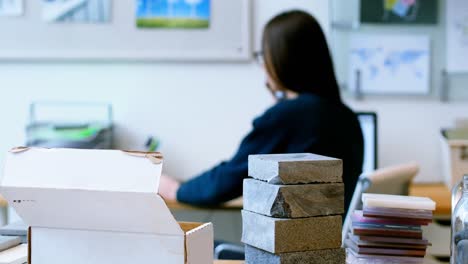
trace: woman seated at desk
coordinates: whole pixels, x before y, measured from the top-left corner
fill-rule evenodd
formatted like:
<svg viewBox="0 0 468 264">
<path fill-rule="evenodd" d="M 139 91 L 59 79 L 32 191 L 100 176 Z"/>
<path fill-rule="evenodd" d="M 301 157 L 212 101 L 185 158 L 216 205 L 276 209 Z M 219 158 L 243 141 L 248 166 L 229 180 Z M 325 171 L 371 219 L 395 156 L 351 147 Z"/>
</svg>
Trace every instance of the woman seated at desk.
<svg viewBox="0 0 468 264">
<path fill-rule="evenodd" d="M 262 115 L 253 121 L 253 129 L 243 140 L 237 152 L 231 160 L 224 162 L 188 181 L 181 184 L 166 176 L 161 178 L 160 193 L 165 198 L 195 205 L 206 206 L 218 205 L 242 195 L 243 179 L 248 176 L 248 156 L 252 154 L 297 153 L 308 152 L 342 159 L 344 163 L 345 207 L 347 209 L 362 168 L 363 158 L 363 138 L 360 125 L 354 113 L 342 102 L 328 46 L 323 32 L 317 21 L 310 15 L 301 11 L 291 11 L 279 15 L 271 20 L 264 29 L 262 44 L 263 50 L 256 55 L 266 71 L 266 86 L 275 99 L 275 104 Z"/>
</svg>

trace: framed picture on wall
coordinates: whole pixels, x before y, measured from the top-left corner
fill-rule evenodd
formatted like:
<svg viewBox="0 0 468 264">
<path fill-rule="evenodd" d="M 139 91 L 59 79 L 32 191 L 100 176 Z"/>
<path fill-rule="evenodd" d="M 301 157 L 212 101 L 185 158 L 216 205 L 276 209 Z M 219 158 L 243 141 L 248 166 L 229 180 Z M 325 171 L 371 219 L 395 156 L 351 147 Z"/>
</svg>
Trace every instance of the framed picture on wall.
<svg viewBox="0 0 468 264">
<path fill-rule="evenodd" d="M 360 8 L 360 19 L 362 23 L 370 23 L 385 24 L 389 25 L 394 24 L 437 24 L 438 20 L 438 8 L 439 0 L 360 0 L 361 7 Z"/>
<path fill-rule="evenodd" d="M 211 0 L 136 0 L 136 25 L 140 28 L 152 28 L 157 29 L 161 28 L 170 29 L 209 29 L 211 14 Z"/>
<path fill-rule="evenodd" d="M 0 0 L 0 17 L 11 17 L 20 16 L 24 14 L 24 0 Z"/>
<path fill-rule="evenodd" d="M 468 60 L 466 59 L 468 56 L 468 1 L 462 0 L 447 0 L 446 17 L 447 17 L 446 26 L 446 41 L 447 63 L 447 71 L 450 73 L 468 73 Z"/>
<path fill-rule="evenodd" d="M 111 19 L 112 7 L 112 0 L 83 0 L 79 1 L 73 0 L 41 0 L 42 2 L 41 12 L 42 20 L 49 23 L 97 23 L 95 24 L 104 23 L 109 23 Z"/>
<path fill-rule="evenodd" d="M 138 61 L 250 61 L 252 52 L 251 43 L 251 0 L 135 0 L 41 0 L 39 1 L 28 1 L 28 13 L 21 19 L 2 19 L 0 26 L 0 34 L 3 38 L 0 42 L 0 60 L 6 61 L 29 60 L 115 60 Z"/>
</svg>

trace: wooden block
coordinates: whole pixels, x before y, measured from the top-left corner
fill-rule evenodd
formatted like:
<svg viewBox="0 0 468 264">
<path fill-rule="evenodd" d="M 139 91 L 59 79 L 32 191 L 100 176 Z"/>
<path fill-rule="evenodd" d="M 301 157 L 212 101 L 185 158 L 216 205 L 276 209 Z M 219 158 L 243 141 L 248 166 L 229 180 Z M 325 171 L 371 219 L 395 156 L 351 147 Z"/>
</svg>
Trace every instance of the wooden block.
<svg viewBox="0 0 468 264">
<path fill-rule="evenodd" d="M 337 249 L 333 249 L 313 251 L 297 252 L 277 254 L 273 254 L 251 246 L 247 245 L 245 247 L 245 256 L 246 264 L 296 264 L 300 263 L 315 264 L 321 264 L 325 263 L 330 264 L 344 264 L 346 260 L 346 256 L 345 249 L 341 248 Z"/>
<path fill-rule="evenodd" d="M 343 171 L 342 160 L 313 154 L 283 154 L 261 155 L 250 155 L 248 165 L 249 176 L 259 180 L 265 181 L 272 184 L 297 184 L 320 183 L 333 183 L 342 182 L 342 175 Z"/>
<path fill-rule="evenodd" d="M 243 210 L 242 212 L 243 226 L 242 242 L 247 244 L 274 254 L 304 251 L 309 251 L 327 249 L 335 249 L 341 247 L 341 238 L 342 220 L 341 216 L 312 217 L 308 218 L 293 219 L 275 218 L 269 217 Z"/>
<path fill-rule="evenodd" d="M 317 216 L 337 215 L 344 213 L 344 184 L 340 183 L 320 184 L 294 185 L 274 185 L 254 179 L 246 179 L 243 186 L 244 206 L 245 210 L 268 216 L 282 218 L 299 218 Z"/>
</svg>

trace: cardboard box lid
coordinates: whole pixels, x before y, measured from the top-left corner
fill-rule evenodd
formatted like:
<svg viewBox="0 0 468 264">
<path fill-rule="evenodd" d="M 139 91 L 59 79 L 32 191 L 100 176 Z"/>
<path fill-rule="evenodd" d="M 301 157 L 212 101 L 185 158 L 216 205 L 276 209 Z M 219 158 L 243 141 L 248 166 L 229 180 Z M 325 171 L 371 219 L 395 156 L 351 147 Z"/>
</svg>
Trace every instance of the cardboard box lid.
<svg viewBox="0 0 468 264">
<path fill-rule="evenodd" d="M 87 190 L 132 192 L 157 193 L 159 188 L 159 181 L 162 170 L 162 156 L 157 153 L 129 152 L 114 150 L 97 150 L 63 149 L 25 148 L 18 148 L 9 152 L 6 158 L 2 182 L 2 186 L 38 188 L 76 189 Z M 160 157 L 158 164 L 146 157 Z"/>
<path fill-rule="evenodd" d="M 23 219 L 31 226 L 56 228 L 65 228 L 162 234 L 173 235 L 184 235 L 183 231 L 176 221 L 163 200 L 157 193 L 163 164 L 162 154 L 156 153 L 133 152 L 114 150 L 43 149 L 33 148 L 17 148 L 8 153 L 1 182 L 2 193 Z"/>
</svg>

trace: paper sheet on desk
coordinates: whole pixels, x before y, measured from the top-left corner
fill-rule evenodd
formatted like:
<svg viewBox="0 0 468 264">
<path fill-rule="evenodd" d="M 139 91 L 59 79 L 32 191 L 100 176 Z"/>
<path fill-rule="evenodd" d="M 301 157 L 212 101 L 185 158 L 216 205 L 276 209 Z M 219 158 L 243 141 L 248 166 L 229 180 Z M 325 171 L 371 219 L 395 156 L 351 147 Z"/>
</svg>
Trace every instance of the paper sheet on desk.
<svg viewBox="0 0 468 264">
<path fill-rule="evenodd" d="M 27 244 L 23 244 L 16 247 L 0 252 L 0 264 L 23 264 L 27 263 L 28 251 L 28 246 Z"/>
</svg>

